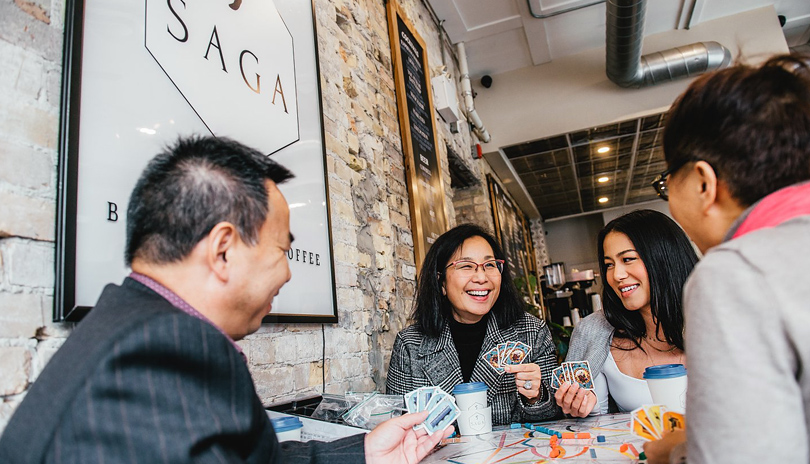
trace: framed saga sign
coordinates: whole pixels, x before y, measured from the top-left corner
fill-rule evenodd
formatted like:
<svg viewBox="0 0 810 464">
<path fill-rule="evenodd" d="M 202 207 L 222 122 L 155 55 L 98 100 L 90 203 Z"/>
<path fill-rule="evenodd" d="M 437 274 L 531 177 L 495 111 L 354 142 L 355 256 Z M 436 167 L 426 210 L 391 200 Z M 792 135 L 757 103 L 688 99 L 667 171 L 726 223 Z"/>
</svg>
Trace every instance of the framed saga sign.
<svg viewBox="0 0 810 464">
<path fill-rule="evenodd" d="M 68 0 L 65 36 L 59 164 L 56 285 L 54 321 L 76 321 L 91 310 L 106 283 L 119 283 L 129 272 L 124 263 L 126 212 L 131 191 L 147 161 L 181 136 L 200 135 L 226 136 L 262 151 L 292 171 L 297 176 L 280 187 L 291 207 L 291 231 L 296 238 L 288 257 L 293 277 L 276 299 L 266 322 L 337 322 L 337 318 L 315 21 L 312 0 L 217 1 L 193 2 L 185 0 Z"/>
</svg>

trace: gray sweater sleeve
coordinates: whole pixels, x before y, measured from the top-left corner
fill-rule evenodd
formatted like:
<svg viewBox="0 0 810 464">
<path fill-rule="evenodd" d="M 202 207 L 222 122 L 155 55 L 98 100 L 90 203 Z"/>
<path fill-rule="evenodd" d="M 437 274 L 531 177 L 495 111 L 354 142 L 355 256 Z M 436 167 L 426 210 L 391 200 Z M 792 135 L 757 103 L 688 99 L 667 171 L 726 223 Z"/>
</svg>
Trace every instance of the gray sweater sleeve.
<svg viewBox="0 0 810 464">
<path fill-rule="evenodd" d="M 610 344 L 614 329 L 606 319 L 602 310 L 583 318 L 573 331 L 565 361 L 588 361 L 594 378 L 600 374 L 610 349 Z"/>
<path fill-rule="evenodd" d="M 779 295 L 769 284 L 767 273 L 733 249 L 714 249 L 700 262 L 685 286 L 686 344 L 688 355 L 687 427 L 689 464 L 760 462 L 808 463 L 809 459 L 807 437 L 800 391 L 795 379 L 794 370 L 797 360 L 784 327 L 786 322 L 782 317 L 777 303 Z M 779 445 L 763 438 L 763 434 L 777 440 Z"/>
</svg>

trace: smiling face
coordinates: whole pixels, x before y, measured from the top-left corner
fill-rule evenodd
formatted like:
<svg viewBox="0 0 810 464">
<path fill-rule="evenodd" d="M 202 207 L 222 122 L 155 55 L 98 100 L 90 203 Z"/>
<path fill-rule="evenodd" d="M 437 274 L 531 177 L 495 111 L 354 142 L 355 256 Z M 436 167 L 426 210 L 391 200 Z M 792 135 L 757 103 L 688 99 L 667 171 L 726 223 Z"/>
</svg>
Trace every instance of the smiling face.
<svg viewBox="0 0 810 464">
<path fill-rule="evenodd" d="M 238 255 L 232 258 L 240 260 L 234 267 L 239 290 L 235 292 L 233 320 L 238 321 L 242 333 L 235 334 L 234 340 L 259 330 L 262 318 L 270 311 L 274 297 L 278 294 L 282 286 L 290 280 L 291 275 L 286 252 L 291 248 L 291 240 L 289 220 L 289 209 L 283 195 L 273 182 L 266 182 L 268 193 L 268 213 L 266 219 L 259 232 L 258 244 L 251 246 L 243 242 Z"/>
<path fill-rule="evenodd" d="M 650 297 L 649 278 L 646 268 L 632 242 L 624 233 L 614 231 L 607 234 L 603 242 L 606 279 L 613 290 L 619 297 L 624 307 L 630 311 L 641 310 L 650 311 Z"/>
<path fill-rule="evenodd" d="M 501 274 L 496 272 L 485 272 L 483 266 L 478 266 L 477 270 L 471 275 L 463 275 L 451 265 L 445 272 L 446 277 L 443 286 L 443 290 L 452 305 L 453 316 L 456 321 L 469 324 L 477 322 L 491 310 L 499 295 L 501 283 Z M 466 260 L 478 263 L 482 263 L 495 259 L 493 249 L 486 240 L 478 235 L 465 240 L 462 245 L 453 255 L 445 265 L 461 260 Z"/>
</svg>

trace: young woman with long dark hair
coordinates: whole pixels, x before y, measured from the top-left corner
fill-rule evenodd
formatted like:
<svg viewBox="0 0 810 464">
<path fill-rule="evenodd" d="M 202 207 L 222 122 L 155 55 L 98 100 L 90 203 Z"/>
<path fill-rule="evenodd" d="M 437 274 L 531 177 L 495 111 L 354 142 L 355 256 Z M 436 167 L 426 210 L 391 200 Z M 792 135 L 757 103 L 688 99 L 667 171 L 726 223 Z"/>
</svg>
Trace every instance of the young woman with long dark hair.
<svg viewBox="0 0 810 464">
<path fill-rule="evenodd" d="M 564 382 L 554 395 L 564 413 L 580 417 L 594 413 L 603 414 L 612 409 L 627 411 L 652 402 L 646 382 L 641 377 L 648 366 L 674 363 L 685 364 L 683 334 L 682 288 L 697 261 L 697 256 L 686 235 L 674 221 L 662 213 L 651 210 L 638 210 L 615 219 L 607 224 L 598 234 L 598 254 L 603 286 L 604 312 L 597 312 L 583 319 L 572 334 L 567 360 L 588 360 L 596 386 L 592 392 Z"/>
</svg>

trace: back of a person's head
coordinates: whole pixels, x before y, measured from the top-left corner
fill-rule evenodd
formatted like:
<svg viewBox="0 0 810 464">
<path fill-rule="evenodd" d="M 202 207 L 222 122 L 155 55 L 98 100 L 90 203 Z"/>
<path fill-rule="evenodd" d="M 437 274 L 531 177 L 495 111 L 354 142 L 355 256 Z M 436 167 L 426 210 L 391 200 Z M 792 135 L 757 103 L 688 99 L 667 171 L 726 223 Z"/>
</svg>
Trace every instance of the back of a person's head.
<svg viewBox="0 0 810 464">
<path fill-rule="evenodd" d="M 708 162 L 716 172 L 719 181 L 724 182 L 733 197 L 743 206 L 749 206 L 772 192 L 793 184 L 810 179 L 810 56 L 782 55 L 772 58 L 758 67 L 739 65 L 706 74 L 696 79 L 674 104 L 668 115 L 664 135 L 664 151 L 668 166 L 678 168 L 689 162 L 702 160 Z"/>
<path fill-rule="evenodd" d="M 269 180 L 279 184 L 293 177 L 292 173 L 263 154 L 233 140 L 208 136 L 182 138 L 152 159 L 141 175 L 130 197 L 127 214 L 127 236 L 125 258 L 127 266 L 136 258 L 155 264 L 162 264 L 180 261 L 188 255 L 196 244 L 205 237 L 218 222 L 228 221 L 235 226 L 242 240 L 252 245 L 257 243 L 259 230 L 264 223 L 268 210 L 268 193 L 264 182 Z"/>
</svg>

